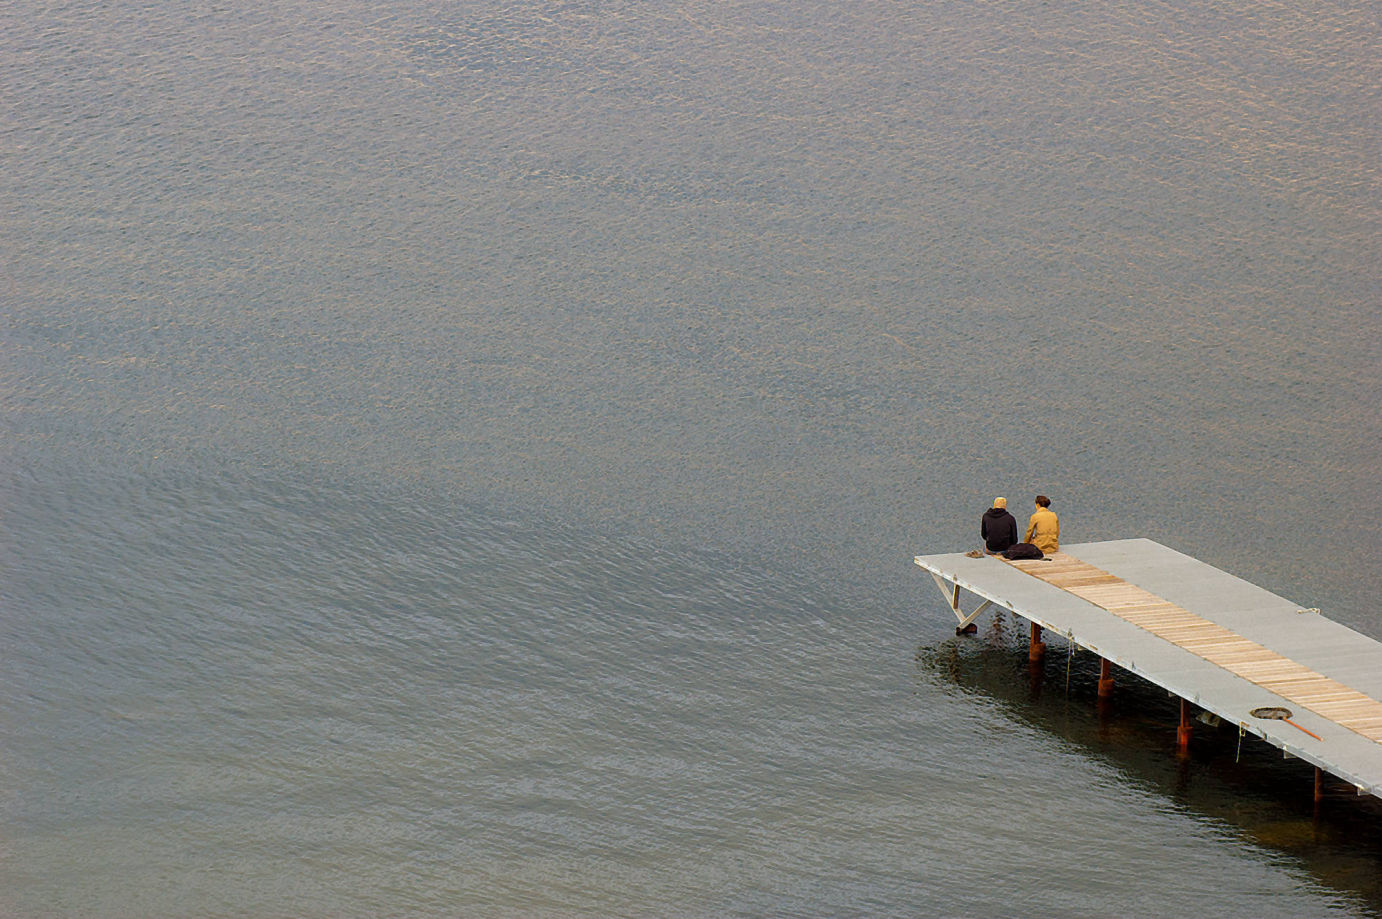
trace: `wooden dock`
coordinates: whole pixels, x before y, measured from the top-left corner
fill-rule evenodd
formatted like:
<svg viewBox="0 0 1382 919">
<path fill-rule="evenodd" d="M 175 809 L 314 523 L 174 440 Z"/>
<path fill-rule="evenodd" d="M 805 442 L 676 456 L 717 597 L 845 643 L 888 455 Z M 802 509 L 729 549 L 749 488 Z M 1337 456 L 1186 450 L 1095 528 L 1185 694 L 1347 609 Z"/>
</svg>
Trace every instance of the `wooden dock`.
<svg viewBox="0 0 1382 919">
<path fill-rule="evenodd" d="M 1069 546 L 1045 560 L 1007 561 L 993 555 L 974 559 L 964 554 L 916 556 L 915 563 L 932 574 L 956 616 L 961 633 L 990 605 L 999 605 L 1032 622 L 1032 655 L 1040 656 L 1042 632 L 1050 631 L 1104 658 L 1100 694 L 1112 689 L 1112 663 L 1182 698 L 1180 745 L 1189 744 L 1192 704 L 1355 786 L 1359 794 L 1382 794 L 1382 644 L 1319 614 L 1151 540 L 1131 539 Z M 977 598 L 974 610 L 965 613 L 965 592 Z"/>
</svg>

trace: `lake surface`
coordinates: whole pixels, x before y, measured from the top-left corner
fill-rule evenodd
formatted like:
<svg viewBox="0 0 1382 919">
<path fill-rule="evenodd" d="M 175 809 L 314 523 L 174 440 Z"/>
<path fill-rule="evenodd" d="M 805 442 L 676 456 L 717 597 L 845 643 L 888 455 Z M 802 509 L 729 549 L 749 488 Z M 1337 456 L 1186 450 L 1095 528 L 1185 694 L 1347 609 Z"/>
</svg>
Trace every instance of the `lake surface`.
<svg viewBox="0 0 1382 919">
<path fill-rule="evenodd" d="M 1055 648 L 1042 674 L 1029 673 L 1022 624 L 998 615 L 967 640 L 913 556 L 975 546 L 980 513 L 1001 493 L 1023 520 L 1036 492 L 1051 495 L 1067 543 L 1146 535 L 1381 639 L 1382 352 L 1377 10 L 1321 0 L 1042 2 L 394 2 L 190 4 L 16 0 L 0 18 L 0 855 L 0 915 L 22 917 L 1382 916 L 1382 807 L 1335 787 L 1316 813 L 1309 769 L 1253 741 L 1201 727 L 1190 759 L 1176 760 L 1173 699 L 1125 679 L 1110 715 L 1095 713 L 1093 656 Z"/>
</svg>

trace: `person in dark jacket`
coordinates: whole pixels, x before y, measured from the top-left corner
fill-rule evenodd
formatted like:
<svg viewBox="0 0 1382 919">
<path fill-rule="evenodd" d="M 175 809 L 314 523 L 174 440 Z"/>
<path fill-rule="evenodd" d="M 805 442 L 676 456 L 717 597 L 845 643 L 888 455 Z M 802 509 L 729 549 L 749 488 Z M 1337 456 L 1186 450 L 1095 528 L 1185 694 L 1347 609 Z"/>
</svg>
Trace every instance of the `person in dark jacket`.
<svg viewBox="0 0 1382 919">
<path fill-rule="evenodd" d="M 1006 500 L 1003 496 L 994 499 L 993 506 L 984 513 L 981 520 L 981 536 L 984 541 L 986 553 L 998 554 L 1017 543 L 1017 524 L 1015 519 L 1006 509 Z"/>
</svg>

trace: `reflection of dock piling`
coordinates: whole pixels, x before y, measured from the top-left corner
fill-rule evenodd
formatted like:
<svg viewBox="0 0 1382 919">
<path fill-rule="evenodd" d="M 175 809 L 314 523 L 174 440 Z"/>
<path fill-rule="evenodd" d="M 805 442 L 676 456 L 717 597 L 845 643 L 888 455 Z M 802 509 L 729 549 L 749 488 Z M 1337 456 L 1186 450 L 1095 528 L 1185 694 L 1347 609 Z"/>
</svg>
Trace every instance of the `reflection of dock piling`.
<svg viewBox="0 0 1382 919">
<path fill-rule="evenodd" d="M 1136 539 L 1075 545 L 1044 560 L 1005 561 L 999 557 L 958 554 L 917 556 L 914 562 L 931 573 L 959 621 L 957 633 L 973 634 L 975 619 L 991 605 L 999 605 L 1031 621 L 1029 660 L 1039 668 L 1045 652 L 1044 632 L 1049 631 L 1101 655 L 1098 697 L 1105 702 L 1113 693 L 1112 663 L 1168 690 L 1182 699 L 1176 749 L 1186 755 L 1191 741 L 1192 704 L 1316 766 L 1316 798 L 1322 795 L 1324 771 L 1352 783 L 1360 794 L 1382 794 L 1382 644 L 1235 577 L 1150 540 Z M 962 608 L 962 589 L 982 601 L 967 615 Z"/>
<path fill-rule="evenodd" d="M 1189 702 L 1184 698 L 1180 698 L 1180 720 L 1177 737 L 1177 749 L 1179 754 L 1183 756 L 1188 755 L 1192 731 L 1190 720 Z"/>
</svg>

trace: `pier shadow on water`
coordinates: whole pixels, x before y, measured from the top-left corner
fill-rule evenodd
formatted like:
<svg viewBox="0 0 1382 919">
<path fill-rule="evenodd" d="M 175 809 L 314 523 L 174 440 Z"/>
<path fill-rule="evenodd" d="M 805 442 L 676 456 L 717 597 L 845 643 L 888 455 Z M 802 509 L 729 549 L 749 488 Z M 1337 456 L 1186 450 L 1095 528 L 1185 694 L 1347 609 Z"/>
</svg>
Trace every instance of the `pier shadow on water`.
<svg viewBox="0 0 1382 919">
<path fill-rule="evenodd" d="M 1353 786 L 1326 773 L 1322 800 L 1315 802 L 1313 765 L 1284 755 L 1276 747 L 1206 713 L 1195 721 L 1188 754 L 1177 752 L 1178 698 L 1125 670 L 1114 668 L 1115 689 L 1111 699 L 1098 699 L 1099 656 L 1048 633 L 1044 661 L 1029 662 L 1027 621 L 1005 611 L 981 621 L 978 634 L 919 646 L 915 655 L 920 678 L 948 681 L 962 692 L 999 704 L 1011 719 L 1059 738 L 1077 752 L 1113 766 L 1128 781 L 1165 798 L 1177 808 L 1220 825 L 1246 842 L 1289 857 L 1331 889 L 1361 898 L 1376 914 L 1382 914 L 1382 799 L 1356 793 Z"/>
</svg>

